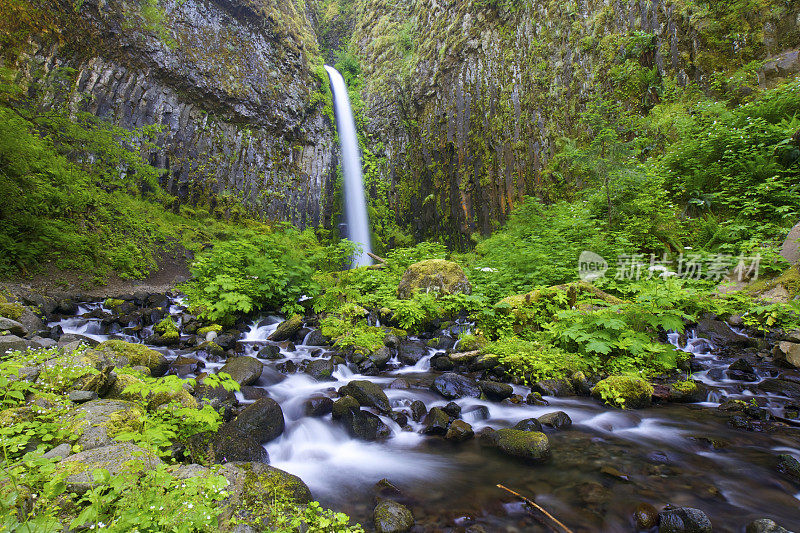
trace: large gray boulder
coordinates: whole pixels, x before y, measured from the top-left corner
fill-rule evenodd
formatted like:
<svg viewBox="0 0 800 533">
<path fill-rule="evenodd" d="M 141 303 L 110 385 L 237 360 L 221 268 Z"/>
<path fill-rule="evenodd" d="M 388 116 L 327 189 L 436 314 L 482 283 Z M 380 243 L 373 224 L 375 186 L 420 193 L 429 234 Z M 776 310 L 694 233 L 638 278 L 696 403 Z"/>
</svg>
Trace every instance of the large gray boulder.
<svg viewBox="0 0 800 533">
<path fill-rule="evenodd" d="M 85 451 L 70 456 L 57 463 L 56 474 L 67 473 L 65 480 L 68 492 L 83 493 L 95 486 L 93 471 L 97 469 L 105 469 L 112 477 L 125 473 L 142 473 L 154 469 L 163 464 L 159 458 L 148 450 L 127 442 L 125 443 L 118 443 Z"/>
<path fill-rule="evenodd" d="M 797 265 L 800 260 L 800 222 L 790 230 L 790 231 L 783 243 L 781 248 L 780 255 L 788 262 L 793 265 Z"/>
<path fill-rule="evenodd" d="M 121 432 L 140 429 L 146 412 L 138 405 L 129 401 L 105 399 L 97 399 L 85 403 L 71 412 L 70 427 L 72 434 L 78 436 L 76 443 L 84 450 L 89 450 L 110 445 L 115 443 L 115 437 Z"/>
<path fill-rule="evenodd" d="M 471 379 L 456 373 L 448 372 L 437 377 L 432 384 L 432 389 L 437 392 L 445 398 L 451 400 L 466 397 L 471 397 L 478 398 L 481 394 L 481 390 L 478 385 Z"/>
<path fill-rule="evenodd" d="M 233 380 L 237 382 L 240 386 L 248 386 L 256 383 L 261 376 L 264 366 L 258 359 L 246 356 L 242 356 L 229 359 L 219 372 L 229 374 Z"/>
<path fill-rule="evenodd" d="M 16 336 L 23 337 L 28 334 L 28 329 L 24 325 L 17 321 L 12 319 L 0 316 L 0 332 L 7 332 L 11 334 Z"/>
</svg>

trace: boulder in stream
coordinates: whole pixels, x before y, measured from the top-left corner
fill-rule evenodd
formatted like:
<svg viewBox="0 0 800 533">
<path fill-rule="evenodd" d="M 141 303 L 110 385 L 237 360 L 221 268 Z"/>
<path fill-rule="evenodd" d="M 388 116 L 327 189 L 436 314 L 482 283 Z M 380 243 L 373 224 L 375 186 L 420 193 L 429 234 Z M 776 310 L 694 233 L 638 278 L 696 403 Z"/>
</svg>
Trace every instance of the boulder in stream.
<svg viewBox="0 0 800 533">
<path fill-rule="evenodd" d="M 428 413 L 423 421 L 423 428 L 422 433 L 430 435 L 444 435 L 447 433 L 450 422 L 450 418 L 448 414 L 440 408 L 434 406 Z"/>
<path fill-rule="evenodd" d="M 752 521 L 746 528 L 745 533 L 793 533 L 779 525 L 771 519 L 763 518 Z"/>
<path fill-rule="evenodd" d="M 398 350 L 398 358 L 403 364 L 411 366 L 415 365 L 417 362 L 428 354 L 428 349 L 424 342 L 417 340 L 412 340 L 406 339 L 401 341 Z"/>
<path fill-rule="evenodd" d="M 455 420 L 450 425 L 445 435 L 445 439 L 456 442 L 460 442 L 471 439 L 475 435 L 472 426 L 468 423 L 462 420 Z"/>
<path fill-rule="evenodd" d="M 447 399 L 456 399 L 464 397 L 480 397 L 481 391 L 477 384 L 469 378 L 455 373 L 448 372 L 437 377 L 433 382 L 432 389 Z"/>
<path fill-rule="evenodd" d="M 383 499 L 378 502 L 373 513 L 373 517 L 376 533 L 406 533 L 413 527 L 415 522 L 413 515 L 409 509 L 399 503 L 389 500 Z"/>
<path fill-rule="evenodd" d="M 800 482 L 800 462 L 794 456 L 787 454 L 782 454 L 778 456 L 778 460 L 776 468 L 780 473 L 796 482 Z"/>
<path fill-rule="evenodd" d="M 775 346 L 772 353 L 775 361 L 780 364 L 792 368 L 800 368 L 800 343 L 784 341 L 782 341 Z"/>
<path fill-rule="evenodd" d="M 261 444 L 272 441 L 283 433 L 285 426 L 284 416 L 280 406 L 273 398 L 261 398 L 244 409 L 234 420 L 229 423 L 231 430 L 245 436 L 250 436 Z"/>
<path fill-rule="evenodd" d="M 356 438 L 367 441 L 373 441 L 382 438 L 386 438 L 391 435 L 391 431 L 387 425 L 377 416 L 363 409 L 359 409 L 343 419 L 344 424 L 350 435 Z"/>
<path fill-rule="evenodd" d="M 318 381 L 324 381 L 333 380 L 332 375 L 335 369 L 335 365 L 332 359 L 316 359 L 309 361 L 304 372 Z"/>
<path fill-rule="evenodd" d="M 541 432 L 542 430 L 542 426 L 538 419 L 533 418 L 529 418 L 520 421 L 515 425 L 513 429 L 524 431 L 530 431 Z"/>
<path fill-rule="evenodd" d="M 237 382 L 240 386 L 248 386 L 256 383 L 261 376 L 264 366 L 258 359 L 246 356 L 229 358 L 225 364 L 218 372 L 229 374 L 233 380 Z"/>
<path fill-rule="evenodd" d="M 304 412 L 307 416 L 316 417 L 320 417 L 332 412 L 334 403 L 332 399 L 324 396 L 322 397 L 314 397 L 307 399 L 304 403 Z"/>
<path fill-rule="evenodd" d="M 537 392 L 544 396 L 562 397 L 569 396 L 573 396 L 576 394 L 572 385 L 569 381 L 562 379 L 549 379 L 536 382 L 531 388 L 532 392 Z"/>
<path fill-rule="evenodd" d="M 303 322 L 303 317 L 297 314 L 296 314 L 281 323 L 273 333 L 268 338 L 268 340 L 277 342 L 289 340 L 301 329 Z"/>
<path fill-rule="evenodd" d="M 592 395 L 597 398 L 617 407 L 635 409 L 649 407 L 652 402 L 653 387 L 644 379 L 636 376 L 622 375 L 611 376 L 599 382 L 592 390 Z"/>
<path fill-rule="evenodd" d="M 91 361 L 98 368 L 112 365 L 118 367 L 131 366 L 143 366 L 149 369 L 152 376 L 157 377 L 163 376 L 169 370 L 169 363 L 164 355 L 141 344 L 130 343 L 119 340 L 109 340 L 99 344 L 92 350 L 84 351 L 84 357 Z"/>
<path fill-rule="evenodd" d="M 492 401 L 501 401 L 509 397 L 513 394 L 513 388 L 511 385 L 494 381 L 479 381 L 478 385 L 481 391 L 486 398 Z"/>
<path fill-rule="evenodd" d="M 501 429 L 496 431 L 493 437 L 498 449 L 507 455 L 532 462 L 540 462 L 549 458 L 550 454 L 550 446 L 548 437 L 544 433 L 529 431 L 522 431 L 514 429 Z"/>
<path fill-rule="evenodd" d="M 757 341 L 744 335 L 735 332 L 724 322 L 716 319 L 706 318 L 699 321 L 697 325 L 696 332 L 697 337 L 707 339 L 718 346 L 735 346 L 740 347 L 753 346 L 757 346 Z"/>
<path fill-rule="evenodd" d="M 539 417 L 538 421 L 543 425 L 557 430 L 562 429 L 569 429 L 572 425 L 572 420 L 564 411 L 557 411 L 556 412 L 548 413 Z"/>
<path fill-rule="evenodd" d="M 659 513 L 659 526 L 658 533 L 712 533 L 712 525 L 709 519 L 701 510 L 693 508 L 683 507 L 676 508 L 669 505 Z"/>
<path fill-rule="evenodd" d="M 387 413 L 391 411 L 391 405 L 384 391 L 375 383 L 365 380 L 354 380 L 339 389 L 340 396 L 349 395 L 357 400 L 361 406 L 368 407 L 374 407 L 383 413 Z"/>
</svg>

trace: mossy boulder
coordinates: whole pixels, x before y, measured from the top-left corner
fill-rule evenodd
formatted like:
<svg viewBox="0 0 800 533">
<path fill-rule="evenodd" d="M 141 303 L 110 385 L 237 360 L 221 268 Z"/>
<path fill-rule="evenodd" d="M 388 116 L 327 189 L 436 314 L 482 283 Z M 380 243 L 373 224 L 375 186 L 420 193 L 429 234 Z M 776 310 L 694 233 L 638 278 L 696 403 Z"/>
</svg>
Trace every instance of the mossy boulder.
<svg viewBox="0 0 800 533">
<path fill-rule="evenodd" d="M 705 393 L 704 389 L 699 386 L 696 382 L 690 380 L 672 383 L 669 387 L 670 389 L 670 400 L 676 402 L 682 403 L 687 402 L 693 402 L 702 401 Z"/>
<path fill-rule="evenodd" d="M 117 367 L 132 366 L 143 366 L 149 369 L 152 376 L 158 377 L 164 375 L 168 371 L 169 363 L 164 355 L 141 344 L 136 344 L 118 340 L 108 340 L 98 345 L 92 350 L 85 351 L 83 355 L 97 367 L 101 367 L 111 364 Z"/>
<path fill-rule="evenodd" d="M 204 337 L 210 332 L 219 333 L 222 331 L 222 326 L 218 324 L 211 324 L 211 325 L 199 328 L 196 333 Z"/>
<path fill-rule="evenodd" d="M 411 298 L 416 290 L 420 290 L 424 292 L 436 292 L 440 294 L 471 293 L 471 286 L 462 268 L 456 263 L 440 259 L 432 259 L 410 265 L 403 275 L 399 284 L 397 292 L 398 298 L 403 299 Z"/>
<path fill-rule="evenodd" d="M 77 453 L 62 460 L 57 464 L 55 475 L 63 473 L 68 474 L 65 480 L 68 492 L 83 493 L 97 485 L 93 477 L 93 471 L 97 469 L 107 470 L 113 476 L 128 473 L 142 473 L 156 468 L 163 464 L 161 460 L 151 452 L 130 443 L 117 443 Z"/>
<path fill-rule="evenodd" d="M 2 302 L 0 305 L 0 316 L 8 318 L 17 321 L 24 315 L 27 309 L 24 305 L 15 302 L 11 303 L 6 302 Z"/>
<path fill-rule="evenodd" d="M 255 358 L 246 356 L 229 358 L 225 365 L 219 371 L 229 374 L 233 380 L 237 382 L 240 386 L 248 386 L 256 383 L 261 376 L 264 366 L 262 362 Z"/>
<path fill-rule="evenodd" d="M 597 398 L 602 400 L 606 403 L 617 407 L 635 409 L 649 407 L 652 402 L 652 395 L 654 391 L 652 385 L 642 378 L 637 376 L 621 375 L 611 376 L 599 382 L 592 390 L 592 395 Z"/>
<path fill-rule="evenodd" d="M 401 504 L 390 500 L 381 499 L 376 506 L 373 513 L 373 517 L 376 533 L 406 533 L 413 527 L 415 522 L 413 515 L 409 509 Z"/>
<path fill-rule="evenodd" d="M 531 431 L 525 431 L 514 429 L 501 429 L 496 431 L 493 437 L 495 443 L 498 449 L 507 455 L 532 462 L 539 462 L 548 459 L 550 455 L 550 445 L 548 437 L 543 432 Z"/>
<path fill-rule="evenodd" d="M 483 349 L 488 343 L 487 339 L 482 335 L 466 334 L 460 336 L 456 348 L 460 352 L 470 352 Z"/>
<path fill-rule="evenodd" d="M 375 383 L 364 380 L 354 380 L 339 389 L 340 396 L 350 396 L 356 399 L 362 407 L 373 407 L 384 413 L 391 412 L 391 405 L 388 398 L 383 390 Z"/>
<path fill-rule="evenodd" d="M 148 339 L 149 343 L 159 346 L 174 346 L 180 344 L 180 333 L 176 324 L 171 317 L 167 316 L 154 326 L 155 334 Z"/>
<path fill-rule="evenodd" d="M 236 461 L 258 463 L 269 463 L 269 455 L 265 448 L 253 438 L 233 430 L 227 425 L 223 425 L 217 433 L 205 432 L 196 434 L 189 438 L 186 449 L 186 454 L 192 461 L 204 464 L 223 464 Z"/>
<path fill-rule="evenodd" d="M 106 396 L 107 398 L 138 402 L 146 402 L 147 409 L 152 411 L 163 405 L 175 402 L 179 404 L 183 407 L 194 408 L 199 408 L 198 402 L 195 398 L 189 391 L 182 387 L 171 390 L 161 390 L 157 392 L 147 392 L 144 396 L 138 392 L 125 391 L 129 386 L 142 386 L 145 382 L 134 375 L 121 373 L 109 390 Z"/>
<path fill-rule="evenodd" d="M 276 330 L 269 336 L 269 340 L 278 342 L 282 341 L 289 340 L 302 328 L 303 322 L 303 318 L 300 314 L 295 314 L 280 324 Z"/>
<path fill-rule="evenodd" d="M 80 445 L 84 451 L 113 444 L 117 435 L 127 431 L 140 431 L 145 412 L 139 405 L 128 401 L 105 399 L 99 399 L 84 403 L 70 413 L 69 425 L 71 433 L 77 437 L 75 444 Z"/>
</svg>

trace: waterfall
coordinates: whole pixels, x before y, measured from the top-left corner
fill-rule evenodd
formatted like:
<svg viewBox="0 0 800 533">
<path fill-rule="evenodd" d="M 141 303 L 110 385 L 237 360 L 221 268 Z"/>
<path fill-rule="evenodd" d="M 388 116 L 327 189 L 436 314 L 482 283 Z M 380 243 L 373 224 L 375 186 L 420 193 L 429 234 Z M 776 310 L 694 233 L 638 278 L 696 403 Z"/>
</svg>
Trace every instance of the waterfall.
<svg viewBox="0 0 800 533">
<path fill-rule="evenodd" d="M 353 260 L 353 266 L 361 266 L 373 264 L 368 254 L 371 250 L 371 237 L 363 183 L 361 163 L 355 125 L 346 85 L 342 75 L 333 67 L 326 65 L 325 68 L 329 75 L 333 95 L 337 128 L 340 140 L 342 156 L 342 164 L 344 180 L 344 195 L 345 213 L 348 230 L 348 238 L 361 246 L 361 253 L 356 255 Z"/>
</svg>

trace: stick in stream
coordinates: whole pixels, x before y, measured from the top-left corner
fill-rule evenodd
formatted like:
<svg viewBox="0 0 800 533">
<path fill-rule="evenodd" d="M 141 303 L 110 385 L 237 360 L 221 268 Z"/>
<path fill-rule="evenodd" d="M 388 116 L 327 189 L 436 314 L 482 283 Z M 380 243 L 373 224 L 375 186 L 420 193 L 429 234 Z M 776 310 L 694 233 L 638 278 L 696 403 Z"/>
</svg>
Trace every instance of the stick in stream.
<svg viewBox="0 0 800 533">
<path fill-rule="evenodd" d="M 497 484 L 497 487 L 502 489 L 514 495 L 519 498 L 525 503 L 530 506 L 539 511 L 543 514 L 553 522 L 563 529 L 564 533 L 574 533 L 544 509 L 540 506 L 528 498 L 508 488 L 501 484 Z"/>
</svg>

